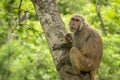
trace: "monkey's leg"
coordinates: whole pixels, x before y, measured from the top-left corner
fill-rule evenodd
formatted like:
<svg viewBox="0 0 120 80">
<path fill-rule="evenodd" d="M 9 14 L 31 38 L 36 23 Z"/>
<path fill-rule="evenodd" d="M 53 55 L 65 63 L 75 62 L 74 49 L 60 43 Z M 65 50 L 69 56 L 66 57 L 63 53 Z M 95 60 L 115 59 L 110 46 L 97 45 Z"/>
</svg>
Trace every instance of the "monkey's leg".
<svg viewBox="0 0 120 80">
<path fill-rule="evenodd" d="M 95 72 L 95 70 L 91 70 L 93 71 L 90 71 L 91 80 L 94 80 Z"/>
<path fill-rule="evenodd" d="M 84 71 L 88 71 L 92 69 L 93 64 L 93 60 L 87 57 L 85 56 L 87 55 L 82 54 L 79 49 L 75 48 L 77 47 L 72 47 L 70 53 L 70 59 L 75 62 L 70 62 L 74 64 L 73 65 L 77 66 L 75 67 L 78 68 L 80 70 Z M 72 58 L 73 58 L 73 59 L 72 60 Z"/>
<path fill-rule="evenodd" d="M 80 50 L 75 47 L 72 47 L 70 51 L 70 60 L 72 64 L 74 70 L 73 73 L 78 74 L 81 72 L 79 71 L 90 71 L 92 69 L 93 61 L 92 60 L 88 58 L 80 52 Z"/>
<path fill-rule="evenodd" d="M 75 66 L 71 65 L 73 66 L 71 66 L 65 71 L 68 73 L 75 75 L 79 75 L 80 73 L 80 71 L 78 70 L 76 70 Z"/>
<path fill-rule="evenodd" d="M 81 52 L 74 47 L 72 47 L 70 51 L 70 59 L 72 66 L 71 68 L 67 70 L 67 72 L 72 74 L 79 75 L 80 73 L 80 68 L 79 70 L 80 65 L 79 67 L 80 63 L 79 57 L 78 53 L 79 55 L 80 53 Z"/>
<path fill-rule="evenodd" d="M 57 64 L 56 69 L 59 71 L 62 66 L 67 63 L 70 63 L 69 54 L 66 55 L 61 59 L 60 60 Z"/>
<path fill-rule="evenodd" d="M 95 70 L 91 69 L 93 68 L 93 63 L 92 59 L 87 58 L 87 57 L 80 52 L 77 48 L 73 47 L 72 46 L 70 53 L 70 57 L 72 65 L 74 65 L 76 69 L 76 70 L 80 71 L 84 71 L 89 72 L 90 71 L 91 80 L 94 80 Z"/>
</svg>

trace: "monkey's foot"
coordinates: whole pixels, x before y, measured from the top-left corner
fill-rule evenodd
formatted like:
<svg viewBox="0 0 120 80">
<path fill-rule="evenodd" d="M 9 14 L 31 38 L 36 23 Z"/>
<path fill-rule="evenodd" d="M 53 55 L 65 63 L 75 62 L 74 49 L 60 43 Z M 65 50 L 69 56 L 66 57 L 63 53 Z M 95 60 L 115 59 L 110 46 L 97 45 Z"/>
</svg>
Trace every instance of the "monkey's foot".
<svg viewBox="0 0 120 80">
<path fill-rule="evenodd" d="M 65 72 L 72 75 L 79 76 L 80 74 L 81 73 L 77 74 L 73 73 L 68 71 Z"/>
<path fill-rule="evenodd" d="M 74 75 L 79 76 L 81 72 L 75 71 L 75 70 L 71 68 L 65 71 L 68 73 Z"/>
</svg>

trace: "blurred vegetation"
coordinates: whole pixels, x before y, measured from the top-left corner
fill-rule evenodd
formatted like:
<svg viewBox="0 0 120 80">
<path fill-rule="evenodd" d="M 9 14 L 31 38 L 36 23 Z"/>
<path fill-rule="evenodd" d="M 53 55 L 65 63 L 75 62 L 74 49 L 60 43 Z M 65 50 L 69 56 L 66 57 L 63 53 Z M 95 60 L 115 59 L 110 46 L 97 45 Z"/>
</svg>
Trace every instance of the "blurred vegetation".
<svg viewBox="0 0 120 80">
<path fill-rule="evenodd" d="M 47 44 L 45 36 L 41 27 L 40 26 L 39 21 L 37 17 L 33 6 L 31 1 L 29 0 L 1 0 L 0 5 L 0 57 L 0 80 L 59 80 L 59 77 L 57 72 L 56 71 L 54 63 L 50 54 L 49 48 Z M 69 30 L 68 25 L 69 20 L 71 15 L 74 14 L 79 14 L 84 16 L 86 20 L 91 26 L 93 28 L 99 32 L 102 37 L 104 46 L 104 52 L 102 62 L 97 72 L 96 79 L 97 80 L 120 80 L 120 76 L 119 78 L 120 72 L 120 4 L 119 6 L 120 0 L 57 0 L 57 2 L 61 15 L 66 26 L 66 29 Z M 99 8 L 98 10 L 96 9 Z"/>
</svg>

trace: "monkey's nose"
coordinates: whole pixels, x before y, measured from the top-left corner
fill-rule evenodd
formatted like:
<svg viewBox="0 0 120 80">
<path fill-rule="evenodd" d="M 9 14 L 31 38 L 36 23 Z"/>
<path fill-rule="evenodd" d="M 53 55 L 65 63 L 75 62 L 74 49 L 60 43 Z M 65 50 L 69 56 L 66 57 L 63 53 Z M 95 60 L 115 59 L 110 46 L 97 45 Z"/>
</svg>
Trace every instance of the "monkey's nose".
<svg viewBox="0 0 120 80">
<path fill-rule="evenodd" d="M 74 26 L 74 23 L 70 24 L 73 26 Z"/>
</svg>

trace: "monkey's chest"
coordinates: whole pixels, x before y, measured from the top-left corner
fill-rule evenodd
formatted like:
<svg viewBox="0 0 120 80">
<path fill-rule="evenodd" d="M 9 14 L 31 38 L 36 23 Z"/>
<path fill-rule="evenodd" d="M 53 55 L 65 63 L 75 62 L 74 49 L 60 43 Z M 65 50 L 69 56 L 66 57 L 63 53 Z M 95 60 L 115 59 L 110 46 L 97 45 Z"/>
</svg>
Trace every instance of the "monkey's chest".
<svg viewBox="0 0 120 80">
<path fill-rule="evenodd" d="M 82 41 L 74 41 L 73 43 L 73 47 L 75 47 L 80 50 L 81 54 L 83 54 L 87 56 L 91 56 L 90 55 L 92 52 L 92 47 L 91 49 L 92 46 L 91 45 L 87 45 L 86 42 Z"/>
<path fill-rule="evenodd" d="M 77 48 L 78 49 L 82 49 L 84 44 L 84 41 L 78 39 L 74 39 L 73 42 L 72 46 Z"/>
</svg>

